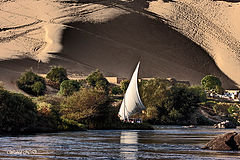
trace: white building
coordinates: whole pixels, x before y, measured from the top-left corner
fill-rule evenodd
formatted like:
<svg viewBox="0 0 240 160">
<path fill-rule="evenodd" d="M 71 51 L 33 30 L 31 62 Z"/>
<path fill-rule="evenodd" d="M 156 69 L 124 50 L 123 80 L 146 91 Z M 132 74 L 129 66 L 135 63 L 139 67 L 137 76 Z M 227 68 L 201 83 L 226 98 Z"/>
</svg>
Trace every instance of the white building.
<svg viewBox="0 0 240 160">
<path fill-rule="evenodd" d="M 236 101 L 240 101 L 240 90 L 234 89 L 230 90 L 229 88 L 229 90 L 225 90 L 225 95 L 228 95 L 226 96 L 231 97 L 232 100 Z"/>
</svg>

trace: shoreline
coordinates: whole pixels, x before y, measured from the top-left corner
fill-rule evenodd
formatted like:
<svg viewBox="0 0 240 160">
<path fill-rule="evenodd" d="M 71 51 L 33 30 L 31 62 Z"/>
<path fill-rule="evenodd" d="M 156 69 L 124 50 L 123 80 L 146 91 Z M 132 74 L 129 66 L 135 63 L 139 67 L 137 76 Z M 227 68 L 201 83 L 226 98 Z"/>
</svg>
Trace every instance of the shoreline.
<svg viewBox="0 0 240 160">
<path fill-rule="evenodd" d="M 219 130 L 227 132 L 232 130 L 235 129 L 240 129 L 240 126 L 238 126 L 235 128 L 221 128 L 223 129 L 216 128 L 215 129 L 213 125 L 196 125 L 196 127 L 194 128 L 186 128 L 182 125 L 174 124 L 170 124 L 172 125 L 148 125 L 151 127 L 147 128 L 126 128 L 118 129 L 114 128 L 110 129 L 88 129 L 70 130 L 66 130 L 62 131 L 58 130 L 52 131 L 41 131 L 31 132 L 13 133 L 1 133 L 0 131 L 0 136 L 4 137 L 5 136 L 18 136 L 35 135 L 41 134 L 54 133 L 58 133 L 75 132 L 93 131 L 103 130 L 104 131 L 114 130 L 115 131 L 129 131 L 133 130 L 137 131 L 144 130 L 159 130 L 161 128 L 166 128 L 166 129 L 175 127 L 180 129 L 189 130 L 196 129 L 200 127 L 201 128 L 208 128 L 213 129 L 218 131 Z"/>
<path fill-rule="evenodd" d="M 144 124 L 124 124 L 124 126 L 119 126 L 119 128 L 113 127 L 115 128 L 96 128 L 90 129 L 82 128 L 76 129 L 70 130 L 72 129 L 66 130 L 55 130 L 51 129 L 49 130 L 39 129 L 35 129 L 32 131 L 25 131 L 16 133 L 14 132 L 0 132 L 0 136 L 11 136 L 32 135 L 48 133 L 56 133 L 73 132 L 80 132 L 84 131 L 99 130 L 154 130 L 154 129 L 153 125 L 142 123 Z"/>
</svg>

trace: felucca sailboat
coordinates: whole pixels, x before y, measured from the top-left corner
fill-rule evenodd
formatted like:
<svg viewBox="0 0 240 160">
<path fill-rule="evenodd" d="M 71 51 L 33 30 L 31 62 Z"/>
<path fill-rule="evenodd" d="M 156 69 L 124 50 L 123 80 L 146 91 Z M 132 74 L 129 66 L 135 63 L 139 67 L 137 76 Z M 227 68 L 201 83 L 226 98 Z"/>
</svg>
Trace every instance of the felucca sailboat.
<svg viewBox="0 0 240 160">
<path fill-rule="evenodd" d="M 141 112 L 141 111 L 146 109 L 146 108 L 143 104 L 140 98 L 138 90 L 138 72 L 140 64 L 140 62 L 139 61 L 134 72 L 132 76 L 128 87 L 125 94 L 118 114 L 119 114 L 120 120 L 126 121 L 130 122 L 129 121 L 130 116 L 136 113 Z"/>
</svg>

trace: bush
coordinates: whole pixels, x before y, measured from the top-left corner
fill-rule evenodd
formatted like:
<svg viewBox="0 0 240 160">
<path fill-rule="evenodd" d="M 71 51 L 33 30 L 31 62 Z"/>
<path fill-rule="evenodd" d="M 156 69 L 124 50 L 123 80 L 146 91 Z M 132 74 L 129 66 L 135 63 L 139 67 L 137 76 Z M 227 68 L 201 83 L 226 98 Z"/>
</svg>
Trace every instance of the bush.
<svg viewBox="0 0 240 160">
<path fill-rule="evenodd" d="M 34 97 L 34 102 L 38 104 L 38 103 L 42 103 L 43 102 L 51 104 L 54 108 L 59 108 L 60 104 L 63 102 L 63 98 L 61 96 L 53 95 L 44 95 L 46 96 L 42 96 L 35 98 Z"/>
<path fill-rule="evenodd" d="M 21 94 L 17 93 L 12 93 L 3 89 L 0 89 L 0 131 L 5 132 L 11 132 L 15 133 L 27 131 L 31 131 L 31 129 L 35 127 L 35 125 L 37 118 L 37 114 L 35 102 L 34 104 L 31 99 Z"/>
<path fill-rule="evenodd" d="M 66 130 L 64 131 L 69 130 L 73 131 L 71 130 L 77 130 L 81 129 L 81 130 L 85 129 L 85 126 L 84 125 L 77 122 L 77 121 L 66 119 L 63 118 L 60 126 L 59 127 L 60 130 Z"/>
<path fill-rule="evenodd" d="M 83 125 L 75 121 L 61 118 L 60 111 L 60 105 L 61 99 L 60 101 L 59 97 L 55 96 L 56 97 L 42 97 L 34 100 L 37 102 L 38 119 L 38 123 L 37 121 L 38 128 L 44 128 L 44 131 L 56 131 L 77 130 L 81 130 L 85 127 Z"/>
<path fill-rule="evenodd" d="M 84 88 L 79 91 L 74 93 L 72 96 L 66 97 L 65 101 L 61 106 L 61 110 L 62 118 L 65 119 L 73 120 L 86 125 L 91 128 L 99 123 L 105 119 L 104 117 L 108 114 L 108 109 L 107 105 L 108 101 L 108 97 L 105 95 L 103 91 L 94 89 L 88 89 Z"/>
<path fill-rule="evenodd" d="M 108 93 L 108 88 L 109 82 L 107 80 L 99 70 L 97 70 L 93 72 L 89 75 L 88 76 L 86 79 L 87 83 L 94 88 L 96 88 L 96 89 L 105 91 L 105 93 Z"/>
<path fill-rule="evenodd" d="M 43 83 L 39 81 L 37 82 L 35 82 L 32 86 L 32 90 L 35 94 L 36 96 L 43 95 L 44 95 L 46 88 L 46 87 L 45 83 Z"/>
<path fill-rule="evenodd" d="M 60 123 L 61 122 L 60 117 L 58 113 L 52 104 L 45 102 L 36 101 L 37 103 L 38 118 L 37 127 L 40 128 L 45 128 L 42 130 L 47 131 L 54 131 L 58 130 L 58 126 Z"/>
<path fill-rule="evenodd" d="M 42 103 L 37 103 L 37 109 L 38 113 L 45 116 L 49 116 L 51 113 L 52 109 L 52 105 L 48 103 L 44 102 L 40 102 Z"/>
<path fill-rule="evenodd" d="M 229 105 L 228 103 L 220 103 L 222 102 L 215 104 L 213 107 L 214 112 L 219 115 L 222 116 L 227 116 L 228 115 L 228 111 Z"/>
<path fill-rule="evenodd" d="M 206 102 L 207 99 L 205 89 L 200 86 L 191 86 L 190 88 L 189 86 L 189 91 L 190 91 L 193 97 L 196 101 L 196 103 L 205 102 Z"/>
<path fill-rule="evenodd" d="M 216 93 L 220 94 L 224 94 L 224 88 L 220 86 L 216 85 L 218 86 L 215 86 L 215 89 L 214 89 Z"/>
<path fill-rule="evenodd" d="M 37 124 L 38 128 L 43 128 L 43 131 L 49 131 L 76 130 L 82 130 L 83 128 L 83 126 L 75 121 L 61 118 L 60 110 L 60 106 L 63 101 L 63 98 L 59 96 L 43 96 L 35 99 L 34 100 L 37 104 L 38 117 L 38 121 Z"/>
<path fill-rule="evenodd" d="M 96 82 L 95 87 L 96 89 L 103 90 L 107 93 L 108 93 L 108 88 L 109 82 L 104 78 L 105 79 L 101 79 Z"/>
<path fill-rule="evenodd" d="M 180 113 L 180 111 L 173 108 L 169 113 L 169 116 L 172 121 L 178 121 L 176 120 L 180 119 L 184 117 L 183 113 Z"/>
<path fill-rule="evenodd" d="M 120 87 L 118 86 L 114 86 L 114 88 L 113 86 L 111 90 L 112 94 L 117 95 L 122 94 L 123 93 Z"/>
<path fill-rule="evenodd" d="M 73 94 L 74 92 L 78 91 L 80 87 L 80 83 L 74 80 L 66 80 L 62 82 L 60 86 L 60 89 L 59 94 L 60 94 L 64 96 L 69 96 Z"/>
<path fill-rule="evenodd" d="M 234 104 L 232 104 L 228 109 L 228 112 L 231 113 L 229 114 L 240 113 L 240 105 Z"/>
<path fill-rule="evenodd" d="M 156 121 L 158 118 L 158 111 L 156 106 L 148 106 L 146 110 L 147 115 L 146 113 L 147 118 L 153 121 Z"/>
<path fill-rule="evenodd" d="M 19 88 L 25 92 L 34 96 L 37 96 L 44 95 L 44 94 L 46 90 L 46 86 L 44 78 L 41 77 L 31 71 L 26 71 L 28 72 L 23 73 L 17 81 L 17 84 Z"/>
<path fill-rule="evenodd" d="M 181 124 L 188 123 L 186 120 L 190 118 L 191 114 L 198 106 L 198 103 L 206 99 L 204 92 L 200 87 L 189 87 L 185 85 L 181 84 L 177 84 L 173 85 L 168 81 L 164 79 L 152 79 L 141 84 L 140 91 L 141 98 L 144 104 L 147 108 L 147 120 L 152 123 L 157 124 Z"/>
<path fill-rule="evenodd" d="M 86 79 L 81 79 L 76 81 L 79 83 L 80 87 L 87 88 L 88 88 L 88 85 Z"/>
<path fill-rule="evenodd" d="M 51 82 L 56 83 L 60 85 L 64 80 L 68 80 L 66 68 L 65 70 L 64 68 L 59 66 L 60 67 L 55 66 L 53 67 L 52 67 L 50 71 L 47 73 L 46 78 L 50 80 Z"/>
<path fill-rule="evenodd" d="M 122 80 L 120 83 L 120 87 L 123 92 L 124 93 L 125 93 L 127 89 L 130 82 L 129 80 Z"/>
<path fill-rule="evenodd" d="M 214 90 L 218 93 L 219 90 L 217 89 L 221 88 L 222 83 L 221 82 L 219 78 L 215 76 L 211 75 L 208 75 L 204 77 L 201 81 L 201 83 L 204 88 L 204 89 L 209 90 Z"/>
<path fill-rule="evenodd" d="M 230 112 L 230 117 L 233 117 L 240 125 L 240 105 L 238 104 L 231 104 L 231 105 L 228 109 L 229 114 Z"/>
</svg>

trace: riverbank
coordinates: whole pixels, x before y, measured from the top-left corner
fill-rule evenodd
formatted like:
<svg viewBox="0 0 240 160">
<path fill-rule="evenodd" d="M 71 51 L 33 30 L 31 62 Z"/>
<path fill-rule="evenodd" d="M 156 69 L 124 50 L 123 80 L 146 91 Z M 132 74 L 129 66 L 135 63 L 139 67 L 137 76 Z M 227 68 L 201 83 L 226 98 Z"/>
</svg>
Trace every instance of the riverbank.
<svg viewBox="0 0 240 160">
<path fill-rule="evenodd" d="M 29 128 L 28 130 L 24 130 L 19 132 L 6 132 L 0 131 L 0 135 L 5 137 L 6 136 L 13 136 L 30 135 L 44 134 L 49 133 L 58 133 L 75 132 L 89 131 L 94 130 L 107 130 L 105 131 L 112 130 L 148 130 L 154 130 L 154 126 L 153 126 L 149 124 L 144 123 L 140 124 L 126 123 L 120 123 L 119 125 L 111 128 L 97 128 L 89 129 L 82 127 L 84 128 L 74 128 L 62 130 L 49 128 Z"/>
</svg>

